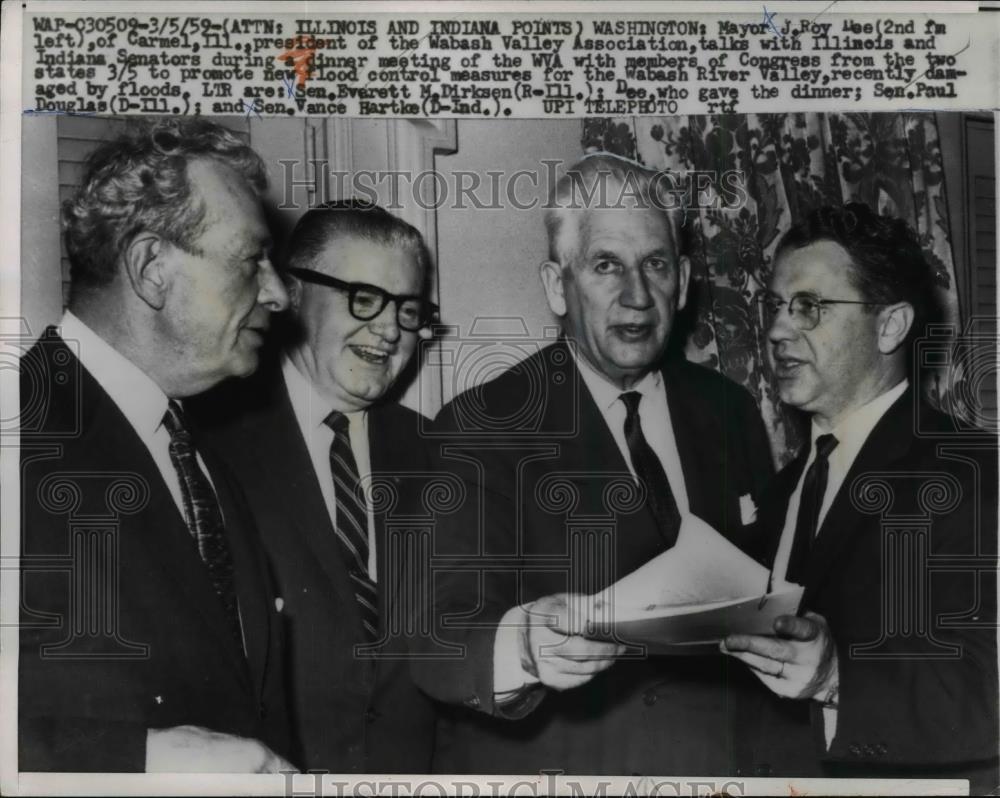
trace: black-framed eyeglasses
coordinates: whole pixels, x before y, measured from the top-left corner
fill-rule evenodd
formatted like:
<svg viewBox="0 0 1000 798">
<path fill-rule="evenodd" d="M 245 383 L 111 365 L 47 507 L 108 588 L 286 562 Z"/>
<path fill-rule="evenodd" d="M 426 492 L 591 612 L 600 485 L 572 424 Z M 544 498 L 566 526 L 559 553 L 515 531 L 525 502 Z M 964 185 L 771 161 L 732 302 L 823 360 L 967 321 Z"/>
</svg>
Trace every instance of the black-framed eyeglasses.
<svg viewBox="0 0 1000 798">
<path fill-rule="evenodd" d="M 306 282 L 325 286 L 348 293 L 348 310 L 354 318 L 363 321 L 368 321 L 377 317 L 390 301 L 395 302 L 397 323 L 401 329 L 413 332 L 420 330 L 436 320 L 439 309 L 437 305 L 419 296 L 392 294 L 377 286 L 361 282 L 347 282 L 310 269 L 290 267 L 284 271 Z"/>
<path fill-rule="evenodd" d="M 823 298 L 808 292 L 796 293 L 787 301 L 770 292 L 761 291 L 754 297 L 760 310 L 763 329 L 768 330 L 776 320 L 783 306 L 787 306 L 789 315 L 794 326 L 801 331 L 811 331 L 817 327 L 821 319 L 822 311 L 825 306 L 839 304 L 877 306 L 886 304 L 875 302 Z"/>
</svg>

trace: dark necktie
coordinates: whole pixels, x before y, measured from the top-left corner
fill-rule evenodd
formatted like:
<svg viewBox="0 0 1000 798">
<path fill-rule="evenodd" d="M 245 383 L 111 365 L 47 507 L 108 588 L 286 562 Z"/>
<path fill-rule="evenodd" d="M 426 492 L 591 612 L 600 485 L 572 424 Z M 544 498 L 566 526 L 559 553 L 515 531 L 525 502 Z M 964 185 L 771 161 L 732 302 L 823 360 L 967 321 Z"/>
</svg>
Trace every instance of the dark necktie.
<svg viewBox="0 0 1000 798">
<path fill-rule="evenodd" d="M 342 413 L 333 410 L 323 422 L 334 431 L 334 437 L 330 450 L 330 464 L 334 482 L 336 507 L 335 532 L 345 552 L 349 575 L 361 615 L 362 622 L 369 640 L 376 639 L 379 622 L 377 588 L 369 576 L 368 565 L 369 552 L 367 503 L 361 487 L 356 461 L 350 444 L 349 429 L 349 419 Z"/>
<path fill-rule="evenodd" d="M 185 421 L 183 411 L 177 402 L 171 400 L 162 421 L 170 436 L 169 453 L 180 482 L 185 520 L 189 531 L 197 544 L 200 556 L 207 568 L 211 582 L 224 607 L 233 635 L 242 648 L 243 644 L 234 581 L 234 568 L 227 540 L 224 522 L 214 489 L 198 463 L 196 449 Z"/>
<path fill-rule="evenodd" d="M 819 435 L 815 441 L 816 455 L 805 476 L 801 494 L 792 549 L 786 574 L 786 580 L 800 584 L 805 579 L 809 556 L 817 531 L 819 516 L 827 486 L 829 466 L 828 457 L 839 442 L 832 434 Z"/>
<path fill-rule="evenodd" d="M 619 395 L 627 410 L 624 430 L 632 464 L 638 479 L 645 485 L 647 493 L 647 504 L 651 508 L 659 530 L 668 549 L 676 543 L 681 520 L 677 504 L 661 462 L 646 440 L 642 430 L 638 409 L 642 396 L 639 392 L 627 392 Z"/>
</svg>

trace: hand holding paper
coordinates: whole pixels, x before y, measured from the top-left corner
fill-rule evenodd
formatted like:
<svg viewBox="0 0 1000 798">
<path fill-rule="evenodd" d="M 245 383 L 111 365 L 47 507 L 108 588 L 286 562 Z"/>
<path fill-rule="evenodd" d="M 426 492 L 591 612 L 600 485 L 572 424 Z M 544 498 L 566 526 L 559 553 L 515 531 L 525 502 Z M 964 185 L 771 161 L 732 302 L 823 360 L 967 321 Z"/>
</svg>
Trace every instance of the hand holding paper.
<svg viewBox="0 0 1000 798">
<path fill-rule="evenodd" d="M 720 650 L 746 663 L 766 686 L 780 696 L 799 699 L 814 698 L 824 702 L 832 702 L 838 689 L 839 679 L 836 649 L 826 621 L 822 616 L 808 612 L 805 617 L 781 616 L 775 620 L 774 629 L 776 636 L 739 634 L 730 635 L 720 645 Z"/>
<path fill-rule="evenodd" d="M 541 598 L 525 609 L 525 620 L 520 631 L 521 664 L 523 669 L 551 689 L 564 690 L 579 686 L 614 663 L 617 655 L 621 653 L 621 647 L 615 643 L 591 639 L 581 634 L 594 597 L 577 594 L 556 594 Z"/>
</svg>

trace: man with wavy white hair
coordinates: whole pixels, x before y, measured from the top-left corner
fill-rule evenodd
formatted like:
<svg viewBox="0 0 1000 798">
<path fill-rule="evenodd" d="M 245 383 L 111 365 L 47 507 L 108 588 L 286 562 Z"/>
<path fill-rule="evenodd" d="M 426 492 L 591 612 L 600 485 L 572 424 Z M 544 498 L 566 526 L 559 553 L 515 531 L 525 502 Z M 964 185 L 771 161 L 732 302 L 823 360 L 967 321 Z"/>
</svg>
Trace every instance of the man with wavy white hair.
<svg viewBox="0 0 1000 798">
<path fill-rule="evenodd" d="M 287 293 L 269 261 L 270 238 L 258 197 L 265 185 L 265 167 L 254 151 L 226 129 L 198 119 L 134 123 L 123 136 L 98 148 L 89 159 L 82 186 L 64 208 L 65 242 L 71 265 L 70 304 L 58 328 L 49 328 L 21 361 L 22 547 L 23 564 L 19 683 L 19 765 L 21 770 L 274 772 L 288 768 L 281 625 L 253 521 L 230 473 L 200 440 L 185 411 L 184 400 L 233 375 L 253 373 L 270 315 L 287 306 Z"/>
</svg>

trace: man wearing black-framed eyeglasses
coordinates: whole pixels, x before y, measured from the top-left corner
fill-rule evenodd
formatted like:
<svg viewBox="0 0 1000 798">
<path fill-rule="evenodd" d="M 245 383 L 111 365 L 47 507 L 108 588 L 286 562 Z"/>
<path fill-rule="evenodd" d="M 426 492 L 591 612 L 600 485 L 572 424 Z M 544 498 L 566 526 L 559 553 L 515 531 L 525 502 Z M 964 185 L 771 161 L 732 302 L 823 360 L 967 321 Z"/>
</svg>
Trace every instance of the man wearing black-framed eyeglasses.
<svg viewBox="0 0 1000 798">
<path fill-rule="evenodd" d="M 317 285 L 322 285 L 345 293 L 348 298 L 348 309 L 353 318 L 363 321 L 370 321 L 378 317 L 389 303 L 394 303 L 396 311 L 396 321 L 401 329 L 410 332 L 418 332 L 427 328 L 434 319 L 438 311 L 438 306 L 422 297 L 415 295 L 396 295 L 365 282 L 348 282 L 309 268 L 289 267 L 285 272 L 301 281 Z"/>
<path fill-rule="evenodd" d="M 295 760 L 304 769 L 346 773 L 428 772 L 434 737 L 434 717 L 430 701 L 411 683 L 404 641 L 389 629 L 389 619 L 402 613 L 395 591 L 408 564 L 400 560 L 401 542 L 390 540 L 388 509 L 373 498 L 390 494 L 398 512 L 418 501 L 419 474 L 426 471 L 417 413 L 393 401 L 421 338 L 429 338 L 438 308 L 427 298 L 430 258 L 419 231 L 383 209 L 359 200 L 346 200 L 307 211 L 291 233 L 283 264 L 294 329 L 277 361 L 251 384 L 241 386 L 238 404 L 222 403 L 227 421 L 214 428 L 219 443 L 247 488 L 275 573 L 289 626 L 289 697 L 292 705 Z"/>
<path fill-rule="evenodd" d="M 766 766 L 775 775 L 968 777 L 974 795 L 997 788 L 997 677 L 995 579 L 997 484 L 997 436 L 961 423 L 930 407 L 922 397 L 914 345 L 934 307 L 935 279 L 916 236 L 902 220 L 877 215 L 864 204 L 816 210 L 779 242 L 767 290 L 758 297 L 775 382 L 783 402 L 809 414 L 812 429 L 809 445 L 778 475 L 760 507 L 758 525 L 771 533 L 772 579 L 805 585 L 800 615 L 777 618 L 773 635 L 732 635 L 723 642 L 722 651 L 743 661 L 774 694 L 798 702 L 773 702 L 750 713 L 761 723 L 748 741 L 754 750 L 750 771 Z M 938 569 L 934 565 L 967 556 L 966 566 Z"/>
</svg>

